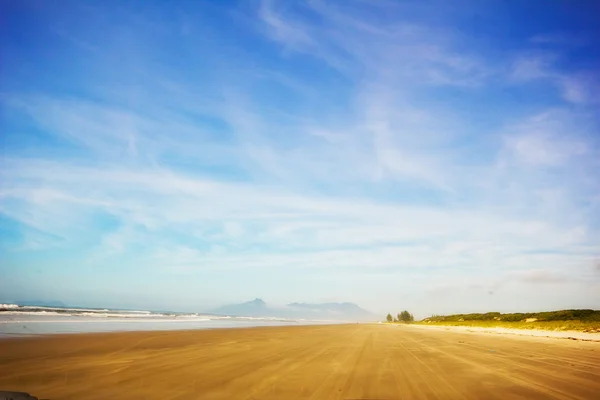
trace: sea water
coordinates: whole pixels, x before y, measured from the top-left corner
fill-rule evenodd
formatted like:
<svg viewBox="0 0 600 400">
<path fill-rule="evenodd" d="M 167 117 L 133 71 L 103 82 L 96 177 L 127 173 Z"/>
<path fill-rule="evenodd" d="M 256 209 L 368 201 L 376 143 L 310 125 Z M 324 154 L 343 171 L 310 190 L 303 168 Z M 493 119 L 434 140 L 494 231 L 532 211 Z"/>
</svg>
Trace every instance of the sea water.
<svg viewBox="0 0 600 400">
<path fill-rule="evenodd" d="M 329 321 L 318 321 L 296 320 L 266 317 L 237 317 L 190 313 L 170 313 L 145 311 L 51 307 L 21 306 L 13 304 L 0 304 L 0 337 L 47 334 L 95 332 L 128 331 L 177 330 L 231 328 L 269 326 L 302 325 L 324 323 Z"/>
</svg>

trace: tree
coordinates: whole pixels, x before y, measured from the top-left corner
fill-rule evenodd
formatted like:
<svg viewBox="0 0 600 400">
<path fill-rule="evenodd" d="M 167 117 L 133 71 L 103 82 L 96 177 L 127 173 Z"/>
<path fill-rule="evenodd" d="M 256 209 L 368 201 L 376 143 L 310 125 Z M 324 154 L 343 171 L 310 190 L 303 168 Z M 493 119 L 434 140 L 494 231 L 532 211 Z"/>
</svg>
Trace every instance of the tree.
<svg viewBox="0 0 600 400">
<path fill-rule="evenodd" d="M 414 316 L 406 310 L 405 310 L 398 314 L 398 320 L 405 323 L 413 322 L 414 320 Z"/>
<path fill-rule="evenodd" d="M 389 313 L 388 313 L 386 318 L 387 320 L 387 322 L 392 322 L 393 320 L 393 318 L 391 314 Z"/>
</svg>

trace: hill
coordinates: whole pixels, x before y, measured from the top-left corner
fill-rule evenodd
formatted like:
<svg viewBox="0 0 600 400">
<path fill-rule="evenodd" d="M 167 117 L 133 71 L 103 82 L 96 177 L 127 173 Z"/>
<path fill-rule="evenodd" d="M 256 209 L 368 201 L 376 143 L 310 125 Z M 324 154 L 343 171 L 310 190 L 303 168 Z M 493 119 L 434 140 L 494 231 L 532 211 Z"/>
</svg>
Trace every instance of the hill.
<svg viewBox="0 0 600 400">
<path fill-rule="evenodd" d="M 267 305 L 262 299 L 256 298 L 254 300 L 242 303 L 225 305 L 210 311 L 211 313 L 234 316 L 261 317 L 294 318 L 329 320 L 339 320 L 350 321 L 355 320 L 368 321 L 377 319 L 375 315 L 353 303 L 346 302 L 340 303 L 320 303 L 316 304 L 304 303 L 291 303 L 281 307 L 272 307 Z"/>
<path fill-rule="evenodd" d="M 266 303 L 261 299 L 257 298 L 247 302 L 236 304 L 225 305 L 211 311 L 212 313 L 219 314 L 234 316 L 262 317 L 271 316 L 267 308 Z"/>
</svg>

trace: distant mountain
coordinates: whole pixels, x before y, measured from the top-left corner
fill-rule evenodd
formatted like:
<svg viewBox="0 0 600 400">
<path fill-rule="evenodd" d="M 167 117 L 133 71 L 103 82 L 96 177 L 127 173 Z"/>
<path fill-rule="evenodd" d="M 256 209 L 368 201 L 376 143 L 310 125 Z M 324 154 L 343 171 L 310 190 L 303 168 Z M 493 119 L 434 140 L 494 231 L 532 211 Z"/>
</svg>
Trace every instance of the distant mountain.
<svg viewBox="0 0 600 400">
<path fill-rule="evenodd" d="M 225 305 L 211 311 L 213 313 L 234 316 L 266 317 L 270 315 L 265 302 L 262 299 L 256 298 L 254 300 L 242 303 L 237 304 Z"/>
<path fill-rule="evenodd" d="M 361 308 L 356 304 L 347 302 L 343 303 L 322 303 L 318 304 L 298 303 L 291 303 L 283 307 L 270 307 L 261 299 L 257 298 L 253 300 L 243 303 L 227 305 L 211 310 L 212 313 L 233 316 L 264 317 L 295 318 L 331 320 L 342 320 L 347 321 L 360 320 L 365 321 L 378 319 L 375 315 Z"/>
</svg>

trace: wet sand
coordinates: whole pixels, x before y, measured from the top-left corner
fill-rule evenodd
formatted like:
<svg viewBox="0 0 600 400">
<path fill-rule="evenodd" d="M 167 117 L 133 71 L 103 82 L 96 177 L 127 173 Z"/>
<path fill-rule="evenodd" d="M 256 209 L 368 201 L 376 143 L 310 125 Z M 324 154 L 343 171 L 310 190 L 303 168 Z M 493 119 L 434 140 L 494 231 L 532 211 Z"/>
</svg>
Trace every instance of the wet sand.
<svg viewBox="0 0 600 400">
<path fill-rule="evenodd" d="M 0 390 L 24 391 L 44 399 L 378 399 L 598 399 L 600 392 L 600 345 L 595 342 L 513 336 L 485 335 L 384 325 L 352 325 L 278 327 L 190 331 L 133 332 L 65 335 L 0 340 Z"/>
</svg>

